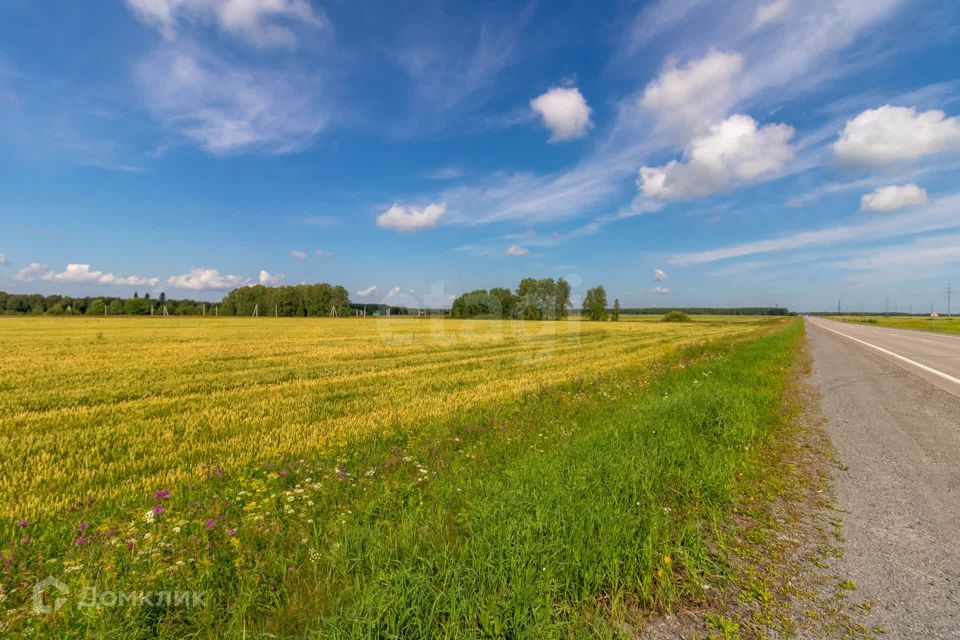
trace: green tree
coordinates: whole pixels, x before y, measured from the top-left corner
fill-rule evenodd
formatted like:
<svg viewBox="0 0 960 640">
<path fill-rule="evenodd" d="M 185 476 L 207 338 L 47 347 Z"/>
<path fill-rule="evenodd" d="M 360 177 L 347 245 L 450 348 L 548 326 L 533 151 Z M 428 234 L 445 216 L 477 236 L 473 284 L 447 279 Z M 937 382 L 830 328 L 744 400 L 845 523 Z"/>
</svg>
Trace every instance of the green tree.
<svg viewBox="0 0 960 640">
<path fill-rule="evenodd" d="M 620 316 L 621 310 L 621 305 L 619 299 L 615 299 L 611 316 L 612 321 L 618 321 Z"/>
<path fill-rule="evenodd" d="M 588 290 L 583 302 L 583 315 L 590 320 L 597 321 L 605 321 L 607 318 L 607 301 L 605 289 L 601 284 Z"/>
<path fill-rule="evenodd" d="M 95 299 L 87 306 L 86 313 L 88 315 L 104 315 L 105 304 L 102 299 Z"/>
<path fill-rule="evenodd" d="M 539 282 L 533 278 L 524 278 L 519 284 L 516 291 L 517 305 L 517 317 L 527 320 L 537 320 L 542 319 L 542 312 L 538 305 L 538 298 Z"/>
<path fill-rule="evenodd" d="M 569 309 L 572 305 L 571 298 L 571 286 L 565 279 L 559 278 L 556 283 L 555 307 L 554 311 L 556 319 L 564 319 L 568 317 Z"/>
<path fill-rule="evenodd" d="M 113 315 L 122 315 L 124 311 L 123 301 L 119 299 L 113 299 L 108 306 L 108 314 Z"/>
<path fill-rule="evenodd" d="M 143 315 L 149 312 L 149 305 L 145 300 L 135 296 L 135 297 L 126 300 L 123 305 L 123 312 L 127 315 Z"/>
</svg>

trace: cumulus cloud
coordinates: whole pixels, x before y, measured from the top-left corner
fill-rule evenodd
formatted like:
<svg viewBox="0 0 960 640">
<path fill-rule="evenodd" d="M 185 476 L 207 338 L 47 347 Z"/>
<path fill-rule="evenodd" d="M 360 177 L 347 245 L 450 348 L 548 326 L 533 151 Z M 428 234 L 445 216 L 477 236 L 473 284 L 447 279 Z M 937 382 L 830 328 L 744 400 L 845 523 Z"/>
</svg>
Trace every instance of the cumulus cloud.
<svg viewBox="0 0 960 640">
<path fill-rule="evenodd" d="M 34 262 L 20 269 L 14 277 L 15 280 L 23 282 L 29 282 L 50 273 L 49 265 Z"/>
<path fill-rule="evenodd" d="M 290 254 L 293 257 L 302 260 L 308 259 L 308 254 L 303 251 L 295 249 L 291 249 Z"/>
<path fill-rule="evenodd" d="M 652 292 L 653 293 L 663 295 L 661 294 L 666 294 L 670 291 L 668 287 L 662 286 L 657 286 L 651 290 Z"/>
<path fill-rule="evenodd" d="M 584 137 L 592 126 L 590 118 L 591 109 L 580 92 L 576 87 L 556 87 L 530 101 L 530 107 L 541 116 L 544 125 L 552 132 L 548 142 L 555 142 L 566 141 Z"/>
<path fill-rule="evenodd" d="M 400 295 L 401 293 L 401 288 L 398 286 L 394 286 L 396 287 L 391 288 L 387 294 L 386 298 L 394 298 Z"/>
<path fill-rule="evenodd" d="M 173 287 L 196 290 L 222 290 L 231 289 L 246 283 L 247 279 L 237 275 L 221 275 L 216 269 L 202 268 L 192 268 L 187 273 L 167 278 L 167 284 Z"/>
<path fill-rule="evenodd" d="M 433 228 L 437 225 L 440 218 L 446 213 L 447 207 L 446 203 L 440 202 L 430 204 L 422 208 L 395 204 L 377 218 L 377 223 L 379 227 L 394 229 L 400 232 L 410 232 Z"/>
<path fill-rule="evenodd" d="M 668 276 L 664 270 L 658 268 L 654 270 L 653 277 L 653 281 L 664 281 L 668 279 Z"/>
<path fill-rule="evenodd" d="M 659 129 L 670 136 L 684 142 L 701 133 L 726 115 L 735 101 L 735 82 L 743 67 L 744 60 L 741 54 L 713 51 L 703 58 L 692 61 L 685 67 L 669 66 L 655 79 L 646 86 L 639 105 L 652 113 Z"/>
<path fill-rule="evenodd" d="M 19 270 L 15 277 L 16 280 L 26 282 L 38 280 L 76 284 L 119 285 L 144 286 L 156 287 L 161 281 L 157 278 L 142 277 L 135 275 L 123 276 L 92 269 L 89 264 L 70 263 L 62 272 L 54 272 L 46 265 L 38 263 L 32 263 Z"/>
<path fill-rule="evenodd" d="M 943 111 L 935 110 L 919 112 L 913 107 L 896 107 L 888 104 L 878 108 L 866 110 L 846 123 L 833 147 L 835 157 L 841 164 L 860 167 L 880 166 L 900 162 L 914 161 L 925 156 L 950 151 L 960 150 L 960 117 L 946 117 Z"/>
<path fill-rule="evenodd" d="M 326 21 L 322 13 L 315 11 L 308 0 L 126 0 L 127 4 L 141 21 L 158 29 L 166 39 L 176 39 L 178 30 L 186 23 L 212 24 L 221 32 L 259 47 L 292 47 L 297 41 L 292 29 L 277 23 L 282 22 L 317 27 L 325 25 Z"/>
<path fill-rule="evenodd" d="M 378 292 L 378 288 L 375 284 L 368 287 L 357 291 L 356 295 L 360 297 L 369 297 L 374 295 Z"/>
<path fill-rule="evenodd" d="M 285 276 L 282 274 L 272 274 L 265 270 L 261 270 L 259 273 L 259 284 L 267 286 L 274 286 L 279 285 L 283 281 Z"/>
<path fill-rule="evenodd" d="M 512 245 L 506 249 L 506 255 L 512 257 L 519 257 L 528 255 L 529 251 L 525 248 L 517 245 Z"/>
<path fill-rule="evenodd" d="M 307 148 L 325 127 L 327 118 L 318 98 L 318 82 L 315 77 L 294 71 L 230 63 L 208 52 L 187 46 L 163 46 L 137 65 L 137 79 L 150 110 L 159 121 L 207 151 L 219 155 L 255 150 L 278 154 L 295 152 Z"/>
<path fill-rule="evenodd" d="M 759 5 L 756 11 L 753 28 L 760 28 L 774 22 L 783 17 L 791 4 L 791 0 L 774 0 L 768 3 Z"/>
<path fill-rule="evenodd" d="M 724 121 L 711 127 L 707 134 L 694 140 L 687 149 L 682 161 L 672 161 L 661 167 L 641 167 L 638 183 L 644 196 L 665 200 L 679 200 L 696 198 L 727 190 L 735 183 L 753 181 L 764 175 L 778 172 L 794 155 L 789 143 L 794 133 L 793 127 L 782 124 L 773 124 L 760 127 L 754 119 L 745 115 L 733 115 Z"/>
<path fill-rule="evenodd" d="M 895 212 L 907 207 L 925 204 L 929 201 L 928 195 L 925 189 L 919 187 L 913 183 L 900 186 L 888 186 L 879 188 L 871 193 L 863 195 L 861 199 L 861 211 L 884 212 Z"/>
</svg>

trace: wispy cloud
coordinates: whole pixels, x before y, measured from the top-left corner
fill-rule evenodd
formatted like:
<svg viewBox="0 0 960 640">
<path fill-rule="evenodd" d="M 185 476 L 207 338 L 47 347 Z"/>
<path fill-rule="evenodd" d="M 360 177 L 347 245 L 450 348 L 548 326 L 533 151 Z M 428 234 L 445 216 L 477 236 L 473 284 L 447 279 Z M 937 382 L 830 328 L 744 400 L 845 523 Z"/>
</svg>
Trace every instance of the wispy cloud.
<svg viewBox="0 0 960 640">
<path fill-rule="evenodd" d="M 329 115 L 320 98 L 320 82 L 317 76 L 293 70 L 252 64 L 238 64 L 195 46 L 179 44 L 162 46 L 137 64 L 137 79 L 150 110 L 165 126 L 210 152 L 219 155 L 249 151 L 259 151 L 275 154 L 292 153 L 309 147 L 327 124 Z"/>
<path fill-rule="evenodd" d="M 960 227 L 960 222 L 955 213 L 960 203 L 960 193 L 943 198 L 916 211 L 893 217 L 873 218 L 858 224 L 847 224 L 808 231 L 708 250 L 677 255 L 670 259 L 671 264 L 688 265 L 708 263 L 754 255 L 862 242 Z"/>
<path fill-rule="evenodd" d="M 175 39 L 183 27 L 196 24 L 213 25 L 220 32 L 258 47 L 294 47 L 297 39 L 292 25 L 320 28 L 327 24 L 326 17 L 306 0 L 126 0 L 128 6 L 141 21 L 158 29 L 167 40 Z"/>
</svg>

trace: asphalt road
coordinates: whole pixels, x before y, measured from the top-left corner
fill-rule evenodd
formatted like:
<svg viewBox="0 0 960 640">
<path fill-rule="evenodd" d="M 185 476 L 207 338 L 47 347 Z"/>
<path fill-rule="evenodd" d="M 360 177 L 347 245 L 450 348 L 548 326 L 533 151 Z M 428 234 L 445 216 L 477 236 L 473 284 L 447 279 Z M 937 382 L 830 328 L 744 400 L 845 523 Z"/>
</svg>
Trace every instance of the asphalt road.
<svg viewBox="0 0 960 640">
<path fill-rule="evenodd" d="M 828 421 L 827 429 L 846 469 L 836 475 L 837 507 L 844 512 L 845 555 L 839 568 L 857 584 L 856 598 L 874 602 L 868 621 L 884 629 L 884 638 L 960 638 L 960 337 L 842 323 L 818 319 L 808 319 L 808 335 L 814 359 L 812 378 L 822 394 L 822 409 Z"/>
</svg>

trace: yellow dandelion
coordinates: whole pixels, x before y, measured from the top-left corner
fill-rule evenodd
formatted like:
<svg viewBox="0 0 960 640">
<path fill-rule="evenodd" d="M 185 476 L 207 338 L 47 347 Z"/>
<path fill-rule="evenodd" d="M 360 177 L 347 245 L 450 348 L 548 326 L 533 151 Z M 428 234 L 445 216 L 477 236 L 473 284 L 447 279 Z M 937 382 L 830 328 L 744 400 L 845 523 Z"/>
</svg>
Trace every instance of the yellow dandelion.
<svg viewBox="0 0 960 640">
<path fill-rule="evenodd" d="M 664 564 L 669 565 L 672 563 L 672 559 L 671 556 L 667 555 L 663 557 L 663 560 Z"/>
</svg>

